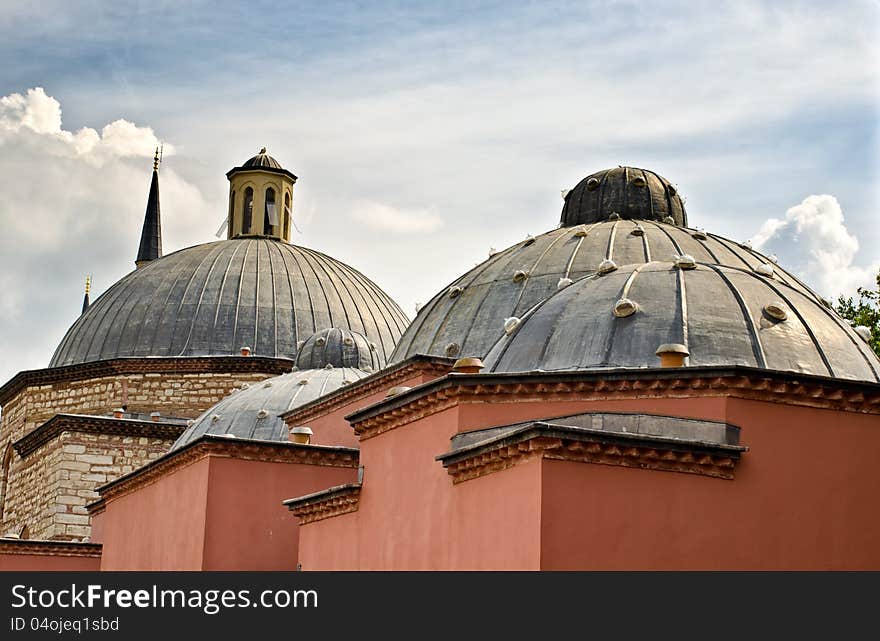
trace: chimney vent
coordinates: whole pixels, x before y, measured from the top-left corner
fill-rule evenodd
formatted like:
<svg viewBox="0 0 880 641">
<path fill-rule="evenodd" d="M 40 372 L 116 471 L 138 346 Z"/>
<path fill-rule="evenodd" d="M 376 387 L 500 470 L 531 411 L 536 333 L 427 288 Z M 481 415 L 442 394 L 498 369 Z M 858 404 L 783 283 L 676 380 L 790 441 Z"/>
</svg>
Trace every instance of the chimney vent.
<svg viewBox="0 0 880 641">
<path fill-rule="evenodd" d="M 661 344 L 655 353 L 660 357 L 660 363 L 661 367 L 683 367 L 685 363 L 685 358 L 690 355 L 688 349 L 683 344 Z"/>
<path fill-rule="evenodd" d="M 312 436 L 313 432 L 308 426 L 296 426 L 290 429 L 290 437 L 293 442 L 299 444 L 309 444 Z"/>
<path fill-rule="evenodd" d="M 484 366 L 484 365 L 481 359 L 476 357 L 464 357 L 466 358 L 461 358 L 455 361 L 452 370 L 453 373 L 475 374 L 480 373 Z"/>
</svg>

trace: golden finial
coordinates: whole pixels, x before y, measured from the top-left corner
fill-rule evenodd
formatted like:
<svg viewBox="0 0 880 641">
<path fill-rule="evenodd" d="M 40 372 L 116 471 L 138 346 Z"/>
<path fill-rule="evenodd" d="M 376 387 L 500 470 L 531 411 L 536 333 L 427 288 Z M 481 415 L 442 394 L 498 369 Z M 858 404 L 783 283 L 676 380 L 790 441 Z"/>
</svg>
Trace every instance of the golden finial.
<svg viewBox="0 0 880 641">
<path fill-rule="evenodd" d="M 258 155 L 263 155 L 267 153 L 267 150 L 265 146 L 262 146 L 260 150 Z"/>
<path fill-rule="evenodd" d="M 90 294 L 91 280 L 91 276 L 89 273 L 87 276 L 86 274 L 85 285 L 85 294 L 88 295 Z"/>
<path fill-rule="evenodd" d="M 155 151 L 153 167 L 154 171 L 158 171 L 159 166 L 160 162 L 160 148 L 161 147 L 157 146 Z"/>
</svg>

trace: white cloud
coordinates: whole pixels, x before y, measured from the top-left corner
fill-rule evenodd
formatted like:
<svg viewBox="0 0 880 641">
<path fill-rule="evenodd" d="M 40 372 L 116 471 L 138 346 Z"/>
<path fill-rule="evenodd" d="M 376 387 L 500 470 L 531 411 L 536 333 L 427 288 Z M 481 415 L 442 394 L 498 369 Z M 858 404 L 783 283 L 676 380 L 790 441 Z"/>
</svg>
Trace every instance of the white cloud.
<svg viewBox="0 0 880 641">
<path fill-rule="evenodd" d="M 379 203 L 366 202 L 357 204 L 351 214 L 351 218 L 357 222 L 376 230 L 389 232 L 397 234 L 411 234 L 432 232 L 438 230 L 443 224 L 442 218 L 430 211 L 425 209 L 409 210 L 398 209 Z"/>
<path fill-rule="evenodd" d="M 824 295 L 835 297 L 839 294 L 851 294 L 860 286 L 871 286 L 876 276 L 880 261 L 875 258 L 870 265 L 856 264 L 859 257 L 859 240 L 847 229 L 842 209 L 837 199 L 832 194 L 809 195 L 800 204 L 788 209 L 783 219 L 771 218 L 765 221 L 758 232 L 751 239 L 754 247 L 768 253 L 775 252 L 780 256 L 781 264 L 802 275 Z"/>
<path fill-rule="evenodd" d="M 85 273 L 94 274 L 93 298 L 133 268 L 149 187 L 151 162 L 157 139 L 152 129 L 119 119 L 97 131 L 88 127 L 72 133 L 61 126 L 61 104 L 38 87 L 23 94 L 14 93 L 0 98 L 0 174 L 4 186 L 0 192 L 0 218 L 4 231 L 0 238 L 0 289 L 4 292 L 0 306 L 0 351 L 17 356 L 0 363 L 0 380 L 4 381 L 18 370 L 44 367 L 67 328 L 78 316 Z M 163 168 L 160 183 L 166 252 L 207 238 L 200 222 L 210 209 L 198 189 L 168 167 Z"/>
<path fill-rule="evenodd" d="M 100 134 L 92 128 L 84 127 L 74 132 L 63 130 L 61 105 L 56 99 L 46 94 L 42 87 L 30 88 L 25 94 L 14 93 L 0 98 L 0 145 L 17 143 L 29 148 L 36 148 L 43 153 L 56 156 L 77 158 L 98 166 L 115 159 L 129 157 L 151 157 L 160 143 L 151 128 L 138 126 L 125 120 L 119 119 L 104 126 Z M 175 152 L 171 145 L 165 145 L 164 153 L 171 155 Z"/>
</svg>

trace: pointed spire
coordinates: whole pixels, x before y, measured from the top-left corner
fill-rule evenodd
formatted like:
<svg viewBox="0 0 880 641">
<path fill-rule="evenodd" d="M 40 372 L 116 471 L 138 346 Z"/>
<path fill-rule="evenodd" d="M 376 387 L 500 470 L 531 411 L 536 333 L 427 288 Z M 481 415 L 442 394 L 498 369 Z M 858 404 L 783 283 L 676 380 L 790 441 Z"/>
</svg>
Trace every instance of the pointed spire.
<svg viewBox="0 0 880 641">
<path fill-rule="evenodd" d="M 136 263 L 137 268 L 141 268 L 149 262 L 162 257 L 160 205 L 159 194 L 158 169 L 161 159 L 161 149 L 157 146 L 154 158 L 152 179 L 146 209 L 144 221 Z"/>
<path fill-rule="evenodd" d="M 83 302 L 82 309 L 81 313 L 85 313 L 90 305 L 90 293 L 91 279 L 91 275 L 87 275 L 85 282 L 85 290 Z"/>
</svg>

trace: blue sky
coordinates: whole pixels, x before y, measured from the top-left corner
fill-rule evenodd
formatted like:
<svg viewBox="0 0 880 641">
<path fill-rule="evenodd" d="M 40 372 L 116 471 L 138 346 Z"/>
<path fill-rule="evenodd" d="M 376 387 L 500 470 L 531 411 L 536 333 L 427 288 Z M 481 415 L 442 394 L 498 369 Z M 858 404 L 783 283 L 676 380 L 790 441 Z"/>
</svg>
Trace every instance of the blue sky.
<svg viewBox="0 0 880 641">
<path fill-rule="evenodd" d="M 753 236 L 828 297 L 868 283 L 880 263 L 878 203 L 878 5 L 873 2 L 814 3 L 760 2 L 390 3 L 154 2 L 45 2 L 0 7 L 0 141 L 0 221 L 8 228 L 0 243 L 0 284 L 8 296 L 0 314 L 2 349 L 13 345 L 21 357 L 0 372 L 4 380 L 18 370 L 43 366 L 77 313 L 83 275 L 93 272 L 97 294 L 131 269 L 149 180 L 151 146 L 161 138 L 169 151 L 161 176 L 165 251 L 211 240 L 225 213 L 225 172 L 264 146 L 300 177 L 295 198 L 296 241 L 358 266 L 397 299 L 408 313 L 489 251 L 555 227 L 561 207 L 560 191 L 596 170 L 624 163 L 654 169 L 677 184 L 686 198 L 691 224 L 740 240 Z M 26 206 L 29 225 L 12 224 Z M 27 93 L 40 86 L 47 98 Z"/>
</svg>

